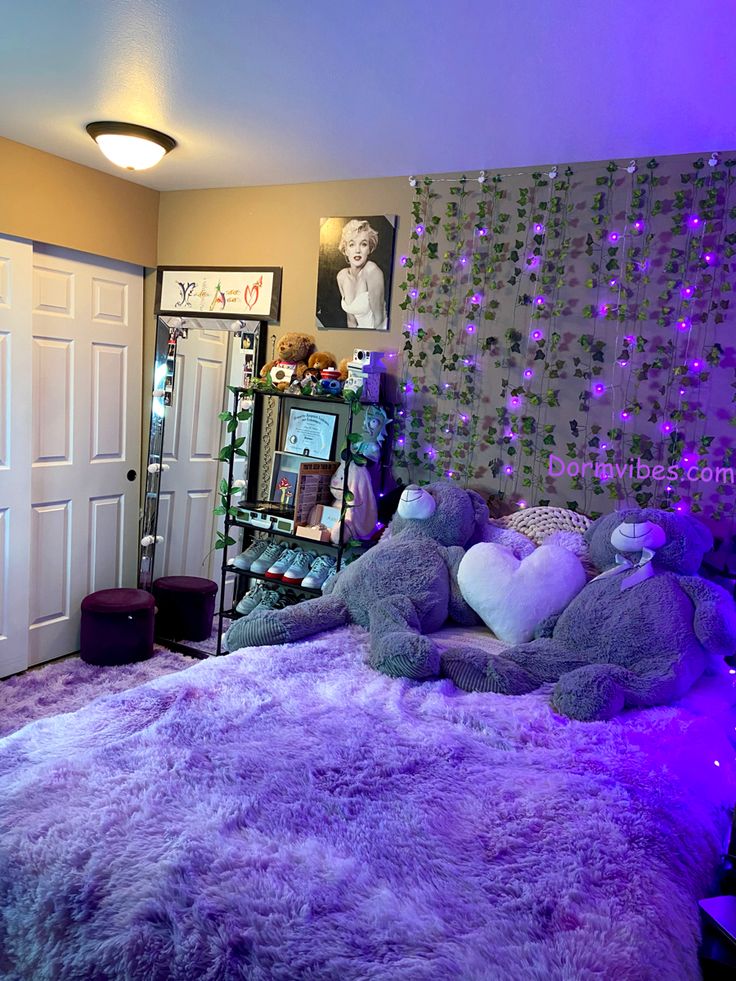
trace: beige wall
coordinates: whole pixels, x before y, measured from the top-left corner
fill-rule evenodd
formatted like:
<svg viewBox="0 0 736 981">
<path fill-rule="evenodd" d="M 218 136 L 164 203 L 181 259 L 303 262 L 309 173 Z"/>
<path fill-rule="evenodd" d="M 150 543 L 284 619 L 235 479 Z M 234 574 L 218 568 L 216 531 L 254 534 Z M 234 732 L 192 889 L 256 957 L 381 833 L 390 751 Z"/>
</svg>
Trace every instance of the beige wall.
<svg viewBox="0 0 736 981">
<path fill-rule="evenodd" d="M 170 192 L 161 193 L 158 262 L 163 265 L 273 265 L 283 267 L 281 324 L 271 330 L 271 338 L 287 331 L 305 331 L 316 337 L 318 347 L 332 352 L 338 359 L 352 354 L 354 347 L 363 346 L 397 350 L 401 345 L 402 312 L 396 304 L 402 297 L 397 288 L 400 279 L 399 256 L 407 251 L 409 236 L 406 217 L 410 214 L 412 191 L 406 177 L 266 187 Z M 392 291 L 391 328 L 389 334 L 358 331 L 315 330 L 317 269 L 319 248 L 319 218 L 327 216 L 358 216 L 373 214 L 400 215 Z"/>
<path fill-rule="evenodd" d="M 0 233 L 64 247 L 149 267 L 156 266 L 157 231 L 159 192 L 0 137 Z"/>
</svg>

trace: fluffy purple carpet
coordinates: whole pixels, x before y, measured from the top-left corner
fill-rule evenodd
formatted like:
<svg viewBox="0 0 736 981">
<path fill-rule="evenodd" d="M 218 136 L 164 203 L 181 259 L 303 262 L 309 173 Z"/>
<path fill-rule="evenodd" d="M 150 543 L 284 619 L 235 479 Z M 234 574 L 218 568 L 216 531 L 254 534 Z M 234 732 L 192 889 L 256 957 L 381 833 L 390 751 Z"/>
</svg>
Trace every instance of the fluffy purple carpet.
<svg viewBox="0 0 736 981">
<path fill-rule="evenodd" d="M 0 975 L 4 978 L 147 979 L 511 979 L 696 979 L 697 901 L 708 889 L 727 825 L 726 805 L 733 800 L 731 687 L 707 681 L 677 707 L 634 712 L 608 723 L 579 724 L 554 717 L 542 693 L 514 698 L 459 693 L 447 682 L 418 685 L 381 676 L 364 666 L 365 634 L 351 627 L 288 648 L 264 648 L 205 662 L 120 694 L 99 699 L 70 716 L 43 719 L 0 741 Z"/>
<path fill-rule="evenodd" d="M 193 658 L 157 647 L 153 657 L 145 661 L 127 665 L 102 667 L 87 664 L 78 656 L 66 658 L 22 673 L 0 681 L 0 737 L 12 732 L 33 720 L 56 714 L 72 712 L 87 704 L 100 695 L 116 693 L 139 685 L 165 674 L 179 671 L 197 662 Z"/>
</svg>

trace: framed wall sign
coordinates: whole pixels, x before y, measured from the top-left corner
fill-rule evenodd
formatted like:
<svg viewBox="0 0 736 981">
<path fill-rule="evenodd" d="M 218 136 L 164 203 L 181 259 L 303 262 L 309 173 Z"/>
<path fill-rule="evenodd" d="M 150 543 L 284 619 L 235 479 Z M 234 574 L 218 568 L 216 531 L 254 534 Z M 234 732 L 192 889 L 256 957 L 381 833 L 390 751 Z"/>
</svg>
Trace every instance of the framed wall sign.
<svg viewBox="0 0 736 981">
<path fill-rule="evenodd" d="M 288 452 L 320 460 L 330 460 L 332 456 L 337 419 L 337 414 L 300 409 L 292 407 L 289 412 L 284 448 Z"/>
<path fill-rule="evenodd" d="M 160 266 L 157 270 L 155 313 L 162 315 L 196 315 L 197 319 L 207 317 L 220 319 L 242 317 L 275 323 L 279 321 L 282 273 L 281 267 L 182 267 Z"/>
</svg>

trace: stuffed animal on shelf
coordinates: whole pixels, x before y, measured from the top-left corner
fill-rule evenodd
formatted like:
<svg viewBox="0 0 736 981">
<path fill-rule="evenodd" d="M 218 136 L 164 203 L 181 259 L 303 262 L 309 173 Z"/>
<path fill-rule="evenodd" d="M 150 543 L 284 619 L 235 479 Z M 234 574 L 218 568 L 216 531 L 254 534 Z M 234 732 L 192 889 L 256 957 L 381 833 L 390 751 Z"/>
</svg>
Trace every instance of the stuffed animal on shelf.
<svg viewBox="0 0 736 981">
<path fill-rule="evenodd" d="M 334 369 L 338 366 L 335 357 L 331 353 L 324 351 L 318 351 L 309 356 L 305 377 L 308 375 L 314 379 L 318 379 L 322 377 L 322 371 L 330 368 Z"/>
<path fill-rule="evenodd" d="M 459 593 L 456 573 L 467 542 L 483 535 L 488 527 L 488 508 L 481 496 L 444 480 L 422 488 L 411 484 L 403 490 L 397 511 L 390 524 L 390 537 L 343 568 L 326 588 L 326 595 L 285 609 L 235 621 L 226 635 L 226 647 L 232 651 L 242 647 L 280 644 L 298 640 L 349 623 L 357 623 L 371 631 L 371 666 L 389 675 L 420 679 L 436 676 L 439 668 L 439 650 L 426 634 L 439 629 L 449 617 L 459 623 L 474 624 L 478 619 Z"/>
<path fill-rule="evenodd" d="M 366 410 L 362 426 L 362 440 L 354 445 L 354 450 L 375 463 L 380 459 L 381 451 L 381 446 L 385 438 L 385 434 L 390 421 L 384 408 L 370 404 Z"/>
<path fill-rule="evenodd" d="M 347 488 L 352 496 L 344 518 L 343 543 L 351 539 L 368 540 L 375 534 L 377 518 L 377 505 L 370 474 L 367 467 L 353 464 L 348 470 Z M 334 507 L 342 509 L 345 480 L 345 463 L 342 461 L 330 480 L 330 490 L 334 499 Z M 333 544 L 340 544 L 340 522 L 339 518 L 331 528 L 331 540 Z"/>
<path fill-rule="evenodd" d="M 535 640 L 509 649 L 494 657 L 472 648 L 450 650 L 442 657 L 442 673 L 462 689 L 523 695 L 547 682 L 556 682 L 551 705 L 560 713 L 579 720 L 608 719 L 626 707 L 654 706 L 680 698 L 705 671 L 710 655 L 725 656 L 736 651 L 736 606 L 727 591 L 696 574 L 705 553 L 713 546 L 709 529 L 691 516 L 651 509 L 621 511 L 598 519 L 586 533 L 591 559 L 603 572 L 586 585 L 559 616 L 552 616 L 538 625 Z"/>
<path fill-rule="evenodd" d="M 276 359 L 266 363 L 260 371 L 260 377 L 281 391 L 285 391 L 295 378 L 301 381 L 307 368 L 309 357 L 315 346 L 314 338 L 306 334 L 291 332 L 282 336 L 276 343 Z"/>
</svg>

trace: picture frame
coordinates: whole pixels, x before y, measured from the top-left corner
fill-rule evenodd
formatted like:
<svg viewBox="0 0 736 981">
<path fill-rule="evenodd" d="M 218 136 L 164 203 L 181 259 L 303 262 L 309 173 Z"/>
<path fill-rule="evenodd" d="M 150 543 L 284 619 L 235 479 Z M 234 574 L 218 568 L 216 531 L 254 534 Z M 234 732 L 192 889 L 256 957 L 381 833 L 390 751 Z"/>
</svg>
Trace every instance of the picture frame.
<svg viewBox="0 0 736 981">
<path fill-rule="evenodd" d="M 284 445 L 285 452 L 316 460 L 329 460 L 333 458 L 337 426 L 338 414 L 293 406 L 289 410 Z"/>
<path fill-rule="evenodd" d="M 199 267 L 157 266 L 157 272 L 154 311 L 157 315 L 194 316 L 198 319 L 208 318 L 217 319 L 240 317 L 274 323 L 279 323 L 282 279 L 282 267 L 225 267 L 203 266 Z"/>
<path fill-rule="evenodd" d="M 288 509 L 293 507 L 295 501 L 300 467 L 304 460 L 303 456 L 281 451 L 275 451 L 273 455 L 269 495 L 270 501 L 283 509 Z"/>
<path fill-rule="evenodd" d="M 365 330 L 387 332 L 390 328 L 390 303 L 397 221 L 395 214 L 320 218 L 316 311 L 316 329 L 321 330 Z"/>
</svg>

